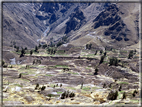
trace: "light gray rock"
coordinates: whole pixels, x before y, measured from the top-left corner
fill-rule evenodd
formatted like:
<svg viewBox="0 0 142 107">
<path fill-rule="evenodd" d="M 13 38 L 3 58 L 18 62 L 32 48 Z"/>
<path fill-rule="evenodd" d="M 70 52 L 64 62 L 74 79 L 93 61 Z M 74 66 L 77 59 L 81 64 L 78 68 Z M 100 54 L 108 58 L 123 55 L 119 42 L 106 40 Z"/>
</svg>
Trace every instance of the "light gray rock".
<svg viewBox="0 0 142 107">
<path fill-rule="evenodd" d="M 12 106 L 24 104 L 23 102 L 17 101 L 4 101 L 4 105 L 7 106 Z"/>
<path fill-rule="evenodd" d="M 34 100 L 34 98 L 30 96 L 25 96 L 24 98 L 29 102 L 35 101 Z"/>
</svg>

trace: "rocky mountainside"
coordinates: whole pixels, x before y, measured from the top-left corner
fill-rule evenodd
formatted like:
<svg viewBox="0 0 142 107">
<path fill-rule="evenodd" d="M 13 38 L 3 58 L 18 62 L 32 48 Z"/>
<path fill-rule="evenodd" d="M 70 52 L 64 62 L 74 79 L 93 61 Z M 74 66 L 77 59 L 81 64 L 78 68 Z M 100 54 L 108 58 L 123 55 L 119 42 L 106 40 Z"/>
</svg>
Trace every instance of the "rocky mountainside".
<svg viewBox="0 0 142 107">
<path fill-rule="evenodd" d="M 101 46 L 106 47 L 107 45 L 117 47 L 121 46 L 121 47 L 125 46 L 132 45 L 138 42 L 139 32 L 138 34 L 139 28 L 139 3 L 114 3 L 116 4 L 108 3 L 12 3 L 12 5 L 9 3 L 4 3 L 3 6 L 3 44 L 9 46 L 11 40 L 15 41 L 20 46 L 34 47 L 35 45 L 39 44 L 38 41 L 43 42 L 48 44 L 52 43 L 57 44 L 58 42 L 74 44 L 72 45 L 76 46 L 80 46 L 85 45 L 89 42 L 94 43 L 94 46 Z M 86 42 L 77 43 L 81 41 L 85 41 Z"/>
<path fill-rule="evenodd" d="M 41 39 L 44 33 L 44 36 L 49 35 L 46 38 L 46 42 L 50 43 L 51 40 L 56 43 L 64 36 L 67 34 L 69 34 L 72 30 L 75 31 L 81 28 L 82 26 L 93 18 L 97 16 L 108 4 L 100 3 L 11 3 L 4 3 L 3 6 L 3 45 L 6 46 L 10 46 L 13 41 L 19 46 L 28 47 L 33 47 L 38 44 L 39 39 Z M 44 31 L 48 31 L 48 34 L 45 34 L 46 32 Z"/>
<path fill-rule="evenodd" d="M 88 42 L 92 42 L 96 44 L 97 46 L 101 46 L 105 47 L 107 46 L 116 47 L 114 48 L 128 46 L 135 44 L 139 42 L 139 4 L 134 3 L 136 4 L 129 3 L 123 4 L 120 3 L 116 4 L 112 4 L 99 14 L 91 23 L 87 24 L 81 29 L 76 32 L 72 38 L 76 38 L 75 37 L 78 39 L 71 39 L 74 40 L 70 43 L 73 44 L 78 43 L 76 42 L 81 40 L 80 39 L 83 41 L 85 39 L 90 38 L 90 41 L 86 41 Z M 79 37 L 80 35 L 84 37 L 81 38 Z M 81 45 L 85 45 L 86 43 L 82 44 L 78 44 Z M 78 37 L 80 38 L 77 38 Z"/>
<path fill-rule="evenodd" d="M 22 47 L 35 47 L 35 45 L 38 45 L 37 39 L 41 38 L 41 36 L 46 28 L 42 21 L 41 21 L 37 18 L 35 16 L 32 11 L 31 4 L 27 3 L 3 3 L 3 46 L 10 46 L 11 44 L 11 43 L 15 42 L 17 46 Z"/>
</svg>

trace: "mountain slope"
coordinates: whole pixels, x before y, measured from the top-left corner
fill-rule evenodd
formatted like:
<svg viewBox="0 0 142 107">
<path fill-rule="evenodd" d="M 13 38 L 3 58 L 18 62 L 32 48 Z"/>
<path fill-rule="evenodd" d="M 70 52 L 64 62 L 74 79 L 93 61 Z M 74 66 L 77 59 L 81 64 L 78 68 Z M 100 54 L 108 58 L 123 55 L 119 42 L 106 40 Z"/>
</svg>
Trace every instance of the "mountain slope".
<svg viewBox="0 0 142 107">
<path fill-rule="evenodd" d="M 33 47 L 38 44 L 38 41 L 43 42 L 48 44 L 52 43 L 57 44 L 58 42 L 69 43 L 75 46 L 84 46 L 91 41 L 96 47 L 99 46 L 104 47 L 108 46 L 115 47 L 120 47 L 132 45 L 138 42 L 139 38 L 139 3 L 114 3 L 116 4 L 108 3 L 11 3 L 4 3 L 3 6 L 3 46 L 9 46 L 11 41 L 15 41 L 18 46 L 29 47 Z M 86 39 L 89 38 L 93 38 L 88 41 L 81 43 L 76 43 L 82 40 Z"/>
<path fill-rule="evenodd" d="M 84 28 L 75 33 L 73 38 L 75 38 L 81 35 L 85 36 L 86 38 L 91 36 L 94 40 L 93 42 L 101 46 L 101 45 L 105 47 L 106 45 L 111 46 L 116 48 L 118 47 L 122 47 L 132 45 L 136 43 L 138 43 L 139 39 L 139 18 L 139 4 L 126 3 L 121 4 L 117 3 L 119 4 L 113 4 L 111 5 L 99 14 L 92 22 L 87 25 L 84 26 Z M 76 39 L 74 43 L 72 40 L 71 44 L 77 43 L 78 40 Z M 100 44 L 99 41 L 102 41 Z M 92 41 L 91 39 L 90 43 Z M 75 39 L 70 39 L 73 40 Z M 78 39 L 80 39 L 79 37 Z"/>
<path fill-rule="evenodd" d="M 37 39 L 41 38 L 42 33 L 43 33 L 46 28 L 44 24 L 37 18 L 35 16 L 32 12 L 32 9 L 30 3 L 3 3 L 3 46 L 10 46 L 11 42 L 16 42 L 16 45 L 22 47 L 34 47 L 38 44 Z"/>
</svg>

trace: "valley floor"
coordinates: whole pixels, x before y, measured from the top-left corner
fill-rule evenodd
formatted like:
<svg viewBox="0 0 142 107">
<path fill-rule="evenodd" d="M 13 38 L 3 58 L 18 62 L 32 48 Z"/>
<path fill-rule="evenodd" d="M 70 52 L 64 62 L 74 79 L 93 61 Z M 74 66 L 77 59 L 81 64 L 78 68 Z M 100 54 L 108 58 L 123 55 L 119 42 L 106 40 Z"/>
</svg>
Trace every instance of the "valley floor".
<svg viewBox="0 0 142 107">
<path fill-rule="evenodd" d="M 87 52 L 81 51 L 80 57 L 62 56 L 52 56 L 45 57 L 47 56 L 31 55 L 33 56 L 27 55 L 25 57 L 26 61 L 21 64 L 17 65 L 10 65 L 3 69 L 3 101 L 4 105 L 28 105 L 26 104 L 35 105 L 72 105 L 70 104 L 79 105 L 120 105 L 139 105 L 140 101 L 140 90 L 139 77 L 140 79 L 139 70 L 137 73 L 137 67 L 130 65 L 132 64 L 136 65 L 135 63 L 139 60 L 137 57 L 133 59 L 118 58 L 126 62 L 122 67 L 122 62 L 117 66 L 111 65 L 110 67 L 109 63 L 108 56 L 113 55 L 117 52 L 112 52 L 108 51 L 106 58 L 103 63 L 99 64 L 101 56 L 99 53 L 96 55 L 92 54 L 91 51 Z M 41 61 L 41 63 L 33 63 L 32 61 L 36 59 Z M 99 73 L 95 74 L 95 71 L 96 67 Z M 115 92 L 117 92 L 117 97 L 115 98 Z M 123 51 L 124 56 L 127 53 Z M 121 57 L 118 53 L 117 56 Z"/>
</svg>

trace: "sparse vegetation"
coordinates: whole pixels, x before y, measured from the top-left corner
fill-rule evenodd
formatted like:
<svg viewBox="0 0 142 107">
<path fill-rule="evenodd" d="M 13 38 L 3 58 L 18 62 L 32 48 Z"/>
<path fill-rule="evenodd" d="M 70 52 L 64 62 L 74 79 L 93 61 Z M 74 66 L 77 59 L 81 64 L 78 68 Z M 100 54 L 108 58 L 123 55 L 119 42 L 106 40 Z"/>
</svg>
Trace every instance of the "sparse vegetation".
<svg viewBox="0 0 142 107">
<path fill-rule="evenodd" d="M 4 30 L 12 31 L 9 36 L 8 32 L 4 32 L 7 36 L 4 36 L 3 57 L 1 63 L 3 71 L 2 76 L 3 85 L 2 88 L 4 100 L 3 104 L 22 104 L 23 106 L 27 104 L 31 105 L 35 104 L 42 105 L 54 104 L 63 105 L 73 104 L 86 105 L 98 105 L 106 106 L 110 104 L 116 106 L 115 104 L 122 104 L 127 106 L 127 104 L 138 104 L 140 95 L 139 94 L 140 86 L 138 81 L 140 76 L 139 73 L 139 57 L 141 53 L 138 46 L 136 37 L 134 37 L 131 42 L 131 36 L 133 37 L 136 32 L 130 33 L 132 29 L 137 27 L 138 23 L 138 18 L 137 5 L 133 6 L 126 6 L 123 13 L 118 10 L 120 10 L 118 4 L 109 3 L 103 4 L 84 4 L 84 3 L 73 5 L 69 3 L 66 6 L 63 2 L 58 4 L 54 3 L 47 4 L 39 3 L 35 12 L 34 2 L 32 6 L 33 10 L 25 7 L 32 5 L 20 5 L 17 8 L 17 4 L 12 7 L 13 5 L 4 5 L 4 9 L 9 8 L 4 15 L 8 15 L 4 21 Z M 21 11 L 20 7 L 24 13 L 24 19 L 19 14 L 19 19 L 15 20 L 15 10 L 17 14 Z M 91 13 L 95 15 L 95 13 L 102 12 L 94 19 L 87 14 Z M 124 22 L 125 17 L 121 17 L 122 14 L 128 18 L 132 19 Z M 34 21 L 34 16 L 39 19 L 37 24 L 35 19 Z M 30 12 L 33 11 L 32 18 L 30 13 L 26 14 L 25 12 Z M 23 28 L 21 32 L 17 30 L 18 27 Z M 40 19 L 47 26 L 41 25 Z M 22 24 L 28 21 L 25 19 L 29 19 L 30 23 Z M 132 12 L 129 11 L 125 12 L 125 10 L 136 10 Z M 12 40 L 11 43 L 4 41 L 6 40 Z M 126 22 L 134 22 L 135 24 L 128 23 Z M 15 41 L 13 36 L 11 39 L 10 37 L 15 35 Z M 18 35 L 20 32 L 25 34 Z M 131 28 L 127 26 L 131 24 Z M 12 10 L 12 13 L 7 11 Z M 89 12 L 89 9 L 94 10 Z M 88 15 L 87 19 L 84 17 Z M 128 12 L 128 15 L 124 14 Z M 14 17 L 10 16 L 14 14 Z M 59 18 L 63 16 L 63 19 Z M 20 38 L 24 38 L 21 41 Z M 71 11 L 69 11 L 71 6 Z M 134 15 L 137 17 L 132 17 Z M 23 27 L 19 26 L 23 25 Z"/>
<path fill-rule="evenodd" d="M 110 66 L 113 65 L 117 66 L 118 64 L 118 59 L 115 57 L 113 57 L 109 59 L 109 62 Z"/>
</svg>

